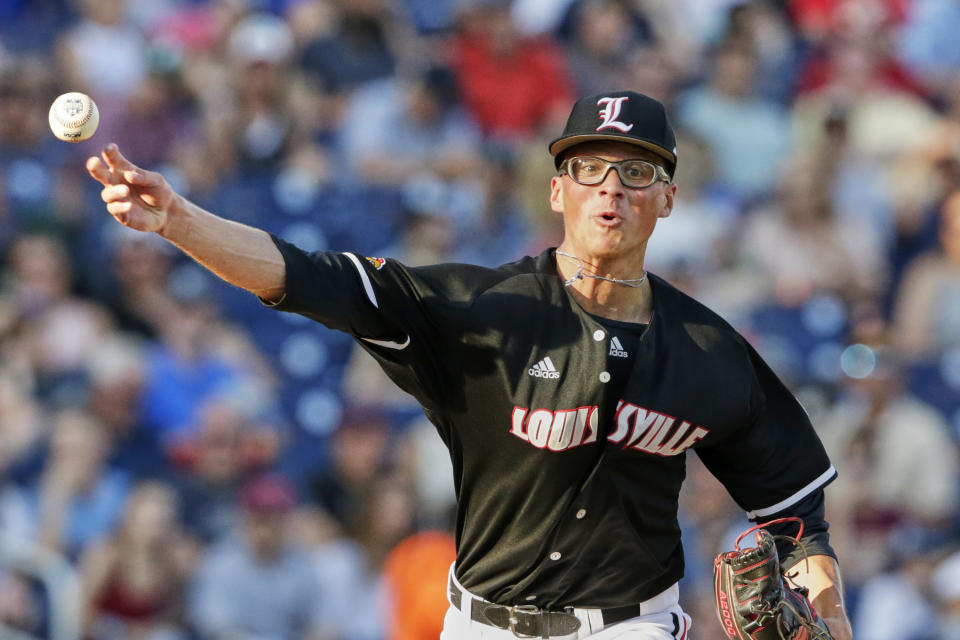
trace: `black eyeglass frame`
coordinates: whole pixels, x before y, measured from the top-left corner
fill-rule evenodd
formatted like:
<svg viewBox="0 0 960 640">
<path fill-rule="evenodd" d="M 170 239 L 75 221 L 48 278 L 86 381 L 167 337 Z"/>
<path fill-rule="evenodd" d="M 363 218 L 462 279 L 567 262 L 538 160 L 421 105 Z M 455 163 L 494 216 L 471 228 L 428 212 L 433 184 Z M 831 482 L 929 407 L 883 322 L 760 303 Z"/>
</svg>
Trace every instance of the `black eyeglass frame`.
<svg viewBox="0 0 960 640">
<path fill-rule="evenodd" d="M 639 158 L 632 158 L 619 161 L 610 161 L 594 156 L 574 156 L 564 160 L 558 171 L 558 175 L 569 175 L 574 182 L 586 186 L 594 186 L 603 182 L 611 168 L 615 169 L 622 184 L 628 188 L 641 189 L 648 188 L 659 181 L 670 183 L 673 179 L 662 166 Z M 654 177 L 647 185 L 631 185 L 625 179 L 621 168 L 624 163 L 641 162 L 654 168 Z M 575 178 L 569 169 L 570 163 L 579 159 L 585 159 L 596 160 L 603 164 L 603 169 L 598 175 L 598 179 L 594 182 L 584 182 Z"/>
</svg>

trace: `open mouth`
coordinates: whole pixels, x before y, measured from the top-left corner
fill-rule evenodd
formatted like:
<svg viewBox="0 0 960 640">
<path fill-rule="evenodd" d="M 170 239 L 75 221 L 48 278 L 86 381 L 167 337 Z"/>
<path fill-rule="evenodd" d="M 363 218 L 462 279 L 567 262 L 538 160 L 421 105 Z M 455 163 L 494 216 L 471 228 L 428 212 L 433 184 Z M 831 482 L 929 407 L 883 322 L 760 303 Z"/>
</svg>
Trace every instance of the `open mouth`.
<svg viewBox="0 0 960 640">
<path fill-rule="evenodd" d="M 597 221 L 601 224 L 607 226 L 613 226 L 619 224 L 621 220 L 620 216 L 613 212 L 603 212 L 596 216 Z"/>
</svg>

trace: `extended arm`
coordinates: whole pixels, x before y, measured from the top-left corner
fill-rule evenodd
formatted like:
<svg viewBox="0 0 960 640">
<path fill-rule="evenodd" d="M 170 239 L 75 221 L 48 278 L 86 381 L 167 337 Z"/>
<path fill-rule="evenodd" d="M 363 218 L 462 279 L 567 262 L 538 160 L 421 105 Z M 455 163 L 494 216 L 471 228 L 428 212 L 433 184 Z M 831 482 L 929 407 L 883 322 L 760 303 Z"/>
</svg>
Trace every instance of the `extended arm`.
<svg viewBox="0 0 960 640">
<path fill-rule="evenodd" d="M 100 155 L 89 158 L 86 164 L 88 172 L 104 186 L 101 195 L 109 212 L 122 224 L 138 231 L 158 233 L 225 281 L 268 300 L 278 300 L 284 292 L 285 270 L 283 258 L 266 231 L 221 218 L 203 209 L 176 193 L 161 174 L 141 169 L 128 161 L 114 144 L 108 144 Z"/>
</svg>

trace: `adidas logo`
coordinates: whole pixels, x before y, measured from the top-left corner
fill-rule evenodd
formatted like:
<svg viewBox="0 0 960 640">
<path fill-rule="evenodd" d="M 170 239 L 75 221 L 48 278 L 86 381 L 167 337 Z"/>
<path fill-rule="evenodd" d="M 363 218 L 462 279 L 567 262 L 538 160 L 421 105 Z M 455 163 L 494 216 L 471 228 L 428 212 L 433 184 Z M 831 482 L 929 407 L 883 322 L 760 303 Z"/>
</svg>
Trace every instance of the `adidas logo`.
<svg viewBox="0 0 960 640">
<path fill-rule="evenodd" d="M 539 378 L 558 379 L 560 375 L 549 356 L 548 356 L 532 366 L 528 371 L 528 375 Z"/>
<path fill-rule="evenodd" d="M 618 338 L 615 336 L 611 338 L 610 346 L 609 355 L 614 357 L 627 358 L 629 354 L 624 350 L 622 345 Z"/>
</svg>

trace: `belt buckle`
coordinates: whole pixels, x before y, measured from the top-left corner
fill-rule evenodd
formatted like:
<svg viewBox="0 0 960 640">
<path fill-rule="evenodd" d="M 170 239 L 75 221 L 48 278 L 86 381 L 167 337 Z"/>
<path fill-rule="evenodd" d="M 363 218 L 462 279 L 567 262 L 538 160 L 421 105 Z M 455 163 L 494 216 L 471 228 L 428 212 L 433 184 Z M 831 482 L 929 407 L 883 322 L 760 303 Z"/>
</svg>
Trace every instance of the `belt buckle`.
<svg viewBox="0 0 960 640">
<path fill-rule="evenodd" d="M 510 608 L 510 614 L 508 628 L 517 638 L 525 639 L 542 637 L 542 634 L 530 635 L 517 630 L 516 626 L 521 622 L 516 614 L 519 613 L 534 616 L 542 615 L 542 610 L 535 605 L 517 605 Z"/>
</svg>

